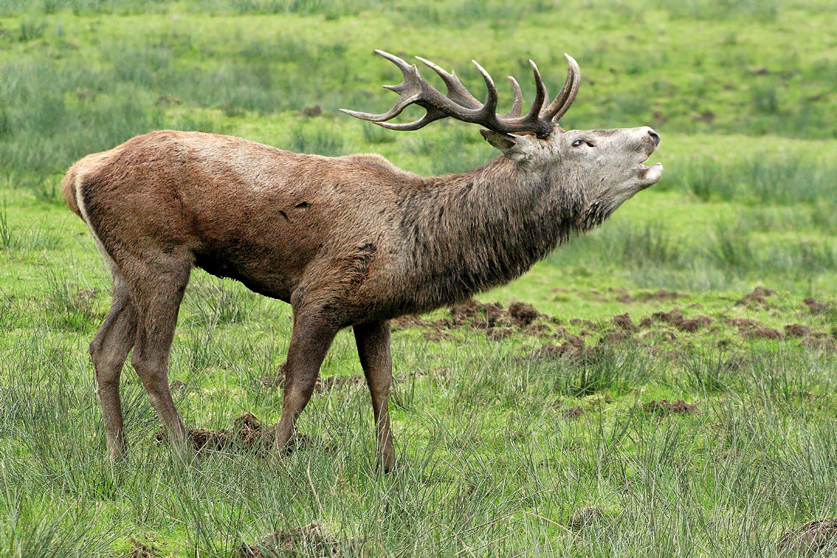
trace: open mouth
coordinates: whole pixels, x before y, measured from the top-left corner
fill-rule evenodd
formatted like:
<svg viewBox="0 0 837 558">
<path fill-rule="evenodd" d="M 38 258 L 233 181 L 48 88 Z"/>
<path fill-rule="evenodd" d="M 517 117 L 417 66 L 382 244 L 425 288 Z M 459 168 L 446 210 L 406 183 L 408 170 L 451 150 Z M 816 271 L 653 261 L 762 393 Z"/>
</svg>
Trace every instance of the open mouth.
<svg viewBox="0 0 837 558">
<path fill-rule="evenodd" d="M 656 183 L 661 178 L 663 167 L 661 163 L 656 163 L 648 167 L 641 162 L 637 164 L 638 177 L 645 185 L 649 186 L 654 183 Z"/>
</svg>

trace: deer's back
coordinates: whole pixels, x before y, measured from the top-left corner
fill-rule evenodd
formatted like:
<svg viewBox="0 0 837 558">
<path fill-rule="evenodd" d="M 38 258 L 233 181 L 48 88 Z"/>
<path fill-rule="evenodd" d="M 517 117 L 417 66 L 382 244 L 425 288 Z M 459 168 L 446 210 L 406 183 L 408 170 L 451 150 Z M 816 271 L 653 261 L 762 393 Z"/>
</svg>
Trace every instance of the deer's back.
<svg viewBox="0 0 837 558">
<path fill-rule="evenodd" d="M 158 256 L 186 247 L 194 255 L 195 264 L 216 275 L 239 279 L 257 292 L 287 301 L 300 284 L 330 283 L 359 291 L 358 298 L 370 297 L 369 289 L 383 288 L 375 284 L 363 285 L 373 274 L 378 282 L 388 283 L 398 271 L 399 229 L 398 189 L 421 187 L 421 178 L 399 170 L 379 156 L 363 155 L 335 158 L 296 154 L 234 137 L 192 132 L 160 131 L 136 137 L 113 149 L 83 158 L 67 174 L 74 177 L 91 226 L 117 264 L 127 253 L 153 261 Z"/>
</svg>

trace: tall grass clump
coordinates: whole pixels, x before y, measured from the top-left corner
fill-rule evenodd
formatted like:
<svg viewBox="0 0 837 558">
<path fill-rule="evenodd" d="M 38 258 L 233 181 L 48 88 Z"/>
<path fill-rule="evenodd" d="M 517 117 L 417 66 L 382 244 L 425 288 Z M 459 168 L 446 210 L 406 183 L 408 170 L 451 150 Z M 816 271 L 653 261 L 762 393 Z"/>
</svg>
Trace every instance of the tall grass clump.
<svg viewBox="0 0 837 558">
<path fill-rule="evenodd" d="M 819 200 L 837 202 L 837 169 L 833 162 L 813 160 L 797 156 L 769 157 L 742 156 L 731 160 L 723 160 L 713 157 L 698 157 L 688 160 L 676 169 L 676 175 L 672 177 L 675 187 L 690 192 L 703 201 L 736 201 L 751 204 L 773 203 L 778 204 L 815 203 Z"/>
</svg>

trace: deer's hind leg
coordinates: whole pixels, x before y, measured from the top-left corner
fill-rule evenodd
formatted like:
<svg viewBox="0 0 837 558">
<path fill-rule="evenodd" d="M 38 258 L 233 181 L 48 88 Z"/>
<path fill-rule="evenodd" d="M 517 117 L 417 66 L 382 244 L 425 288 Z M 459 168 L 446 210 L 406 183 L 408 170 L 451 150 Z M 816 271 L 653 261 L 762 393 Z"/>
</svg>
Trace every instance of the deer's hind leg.
<svg viewBox="0 0 837 558">
<path fill-rule="evenodd" d="M 124 363 L 134 344 L 137 322 L 137 313 L 131 301 L 126 283 L 119 272 L 113 269 L 113 297 L 110 310 L 97 334 L 90 344 L 89 349 L 96 376 L 97 390 L 102 410 L 107 440 L 108 456 L 114 460 L 124 454 L 125 446 L 121 405 L 119 390 L 120 378 Z"/>
<path fill-rule="evenodd" d="M 392 377 L 392 362 L 390 344 L 390 329 L 389 322 L 374 322 L 354 325 L 354 331 L 359 357 L 371 395 L 376 429 L 378 459 L 385 472 L 392 470 L 394 463 L 393 439 L 391 431 L 388 400 Z"/>
</svg>

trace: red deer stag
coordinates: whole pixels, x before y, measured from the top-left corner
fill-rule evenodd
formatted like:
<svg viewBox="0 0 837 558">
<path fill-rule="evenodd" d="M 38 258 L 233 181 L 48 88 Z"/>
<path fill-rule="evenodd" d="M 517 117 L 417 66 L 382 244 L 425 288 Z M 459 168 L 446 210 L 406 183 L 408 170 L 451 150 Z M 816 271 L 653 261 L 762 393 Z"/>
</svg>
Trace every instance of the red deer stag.
<svg viewBox="0 0 837 558">
<path fill-rule="evenodd" d="M 171 441 L 184 448 L 187 435 L 170 395 L 167 367 L 179 308 L 193 266 L 217 276 L 236 279 L 254 291 L 292 304 L 293 326 L 286 362 L 283 407 L 276 438 L 277 450 L 285 449 L 293 435 L 295 421 L 311 397 L 323 358 L 338 331 L 351 325 L 372 400 L 379 458 L 388 469 L 394 458 L 388 406 L 391 372 L 389 319 L 405 314 L 423 312 L 459 301 L 520 276 L 562 242 L 603 222 L 626 200 L 661 179 L 662 165 L 643 166 L 661 139 L 650 127 L 585 131 L 563 130 L 557 123 L 576 97 L 581 74 L 575 61 L 568 56 L 569 72 L 562 90 L 552 102 L 533 62 L 536 98 L 528 113 L 521 115 L 521 89 L 511 77 L 514 99 L 510 113 L 497 115 L 497 91 L 489 74 L 477 64 L 488 90 L 484 104 L 473 98 L 456 76 L 421 58 L 448 86 L 444 95 L 427 83 L 415 67 L 392 55 L 375 51 L 398 66 L 404 76 L 402 84 L 387 87 L 401 96 L 393 108 L 381 115 L 344 111 L 392 130 L 415 130 L 445 117 L 481 125 L 483 138 L 503 153 L 481 167 L 462 173 L 425 178 L 399 169 L 378 155 L 360 154 L 334 158 L 294 153 L 233 137 L 193 132 L 160 131 L 138 136 L 106 152 L 89 155 L 70 167 L 62 184 L 68 206 L 84 220 L 113 275 L 113 298 L 109 314 L 90 345 L 111 459 L 125 451 L 119 388 L 122 366 L 133 347 L 132 362 Z M 427 110 L 416 122 L 399 125 L 387 122 L 413 103 Z"/>
</svg>

